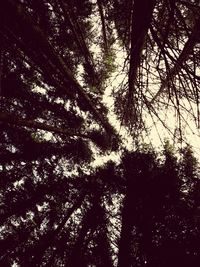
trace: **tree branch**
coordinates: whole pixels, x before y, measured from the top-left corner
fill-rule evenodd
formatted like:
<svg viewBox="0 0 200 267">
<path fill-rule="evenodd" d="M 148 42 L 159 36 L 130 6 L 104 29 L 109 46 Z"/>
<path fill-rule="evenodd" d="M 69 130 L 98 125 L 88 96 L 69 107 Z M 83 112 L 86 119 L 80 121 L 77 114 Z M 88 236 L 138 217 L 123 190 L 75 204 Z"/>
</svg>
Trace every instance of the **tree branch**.
<svg viewBox="0 0 200 267">
<path fill-rule="evenodd" d="M 183 66 L 183 65 L 187 60 L 189 56 L 192 52 L 194 47 L 199 40 L 200 26 L 200 19 L 198 19 L 195 24 L 193 28 L 192 32 L 185 44 L 180 54 L 173 67 L 169 70 L 170 76 L 170 80 L 172 80 L 179 72 Z M 151 106 L 153 104 L 165 89 L 167 86 L 169 82 L 169 77 L 167 76 L 162 82 L 160 88 L 150 102 Z"/>
<path fill-rule="evenodd" d="M 108 119 L 97 110 L 96 106 L 101 106 L 101 103 L 96 103 L 94 104 L 93 100 L 89 97 L 74 77 L 70 69 L 66 65 L 64 61 L 56 52 L 42 31 L 38 26 L 34 24 L 30 16 L 28 16 L 23 8 L 22 4 L 17 4 L 12 0 L 8 0 L 1 5 L 0 13 L 2 17 L 0 21 L 7 25 L 8 28 L 12 28 L 15 32 L 19 39 L 23 39 L 27 44 L 31 44 L 31 47 L 36 51 L 42 51 L 46 56 L 47 61 L 45 62 L 47 65 L 51 62 L 60 72 L 63 76 L 63 81 L 65 81 L 65 77 L 69 81 L 75 90 L 78 95 L 79 99 L 84 102 L 97 121 L 99 121 L 108 134 L 109 136 L 116 135 L 115 131 L 108 121 Z M 67 83 L 66 85 L 65 91 L 67 92 L 69 91 Z M 31 59 L 35 62 L 35 57 Z M 78 96 L 74 96 L 75 99 Z M 45 67 L 43 65 L 43 70 Z M 97 102 L 97 100 L 94 101 Z"/>
<path fill-rule="evenodd" d="M 0 121 L 6 123 L 15 125 L 20 126 L 28 127 L 29 128 L 38 129 L 46 131 L 53 132 L 58 134 L 62 134 L 66 135 L 70 137 L 75 137 L 90 138 L 89 135 L 84 134 L 76 132 L 77 131 L 68 130 L 45 124 L 46 123 L 37 122 L 32 120 L 22 119 L 15 116 L 11 114 L 7 113 L 0 113 Z"/>
<path fill-rule="evenodd" d="M 97 1 L 99 12 L 101 19 L 102 27 L 102 31 L 104 43 L 104 48 L 106 53 L 108 53 L 108 43 L 107 39 L 106 28 L 104 14 L 102 3 L 102 1 L 101 0 L 97 0 Z"/>
</svg>

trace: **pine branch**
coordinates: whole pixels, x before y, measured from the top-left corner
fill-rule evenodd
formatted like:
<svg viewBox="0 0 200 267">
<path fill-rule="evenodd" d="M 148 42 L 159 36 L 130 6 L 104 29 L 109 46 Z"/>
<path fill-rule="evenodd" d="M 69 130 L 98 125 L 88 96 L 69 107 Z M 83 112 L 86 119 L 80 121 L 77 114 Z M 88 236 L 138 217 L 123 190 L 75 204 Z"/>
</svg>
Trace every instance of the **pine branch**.
<svg viewBox="0 0 200 267">
<path fill-rule="evenodd" d="M 1 7 L 0 13 L 3 18 L 2 20 L 5 25 L 9 28 L 15 29 L 16 35 L 20 36 L 19 37 L 19 41 L 22 37 L 27 44 L 30 44 L 35 51 L 42 51 L 46 56 L 49 62 L 44 62 L 48 65 L 50 61 L 60 72 L 63 76 L 64 82 L 66 77 L 68 81 L 69 81 L 77 94 L 79 99 L 85 104 L 96 119 L 103 127 L 109 136 L 116 135 L 115 131 L 108 121 L 108 119 L 97 110 L 96 106 L 101 106 L 101 103 L 96 103 L 97 101 L 96 99 L 94 104 L 93 100 L 86 93 L 83 89 L 78 82 L 73 76 L 72 72 L 67 66 L 64 61 L 56 52 L 41 29 L 36 24 L 35 26 L 30 16 L 27 15 L 21 4 L 17 4 L 12 0 L 7 0 Z M 68 93 L 68 88 L 67 84 L 65 89 Z M 35 62 L 35 57 L 31 59 Z M 45 69 L 45 66 L 42 67 Z"/>
<path fill-rule="evenodd" d="M 74 16 L 72 7 L 70 7 L 70 3 L 67 3 L 62 0 L 60 0 L 60 2 L 62 9 L 65 18 L 69 24 L 70 28 L 74 35 L 75 39 L 76 42 L 84 58 L 86 66 L 85 71 L 87 72 L 89 76 L 93 78 L 93 80 L 94 86 L 98 87 L 98 83 L 99 83 L 93 60 L 91 53 L 89 50 L 85 40 L 83 32 L 81 27 L 78 21 Z"/>
<path fill-rule="evenodd" d="M 90 138 L 89 135 L 88 135 L 76 132 L 78 131 L 68 130 L 64 129 L 49 125 L 44 123 L 38 122 L 31 120 L 24 119 L 20 118 L 8 113 L 0 113 L 0 121 L 6 123 L 19 126 L 22 126 L 34 129 L 38 129 L 46 131 L 53 132 L 58 134 L 62 134 L 66 135 L 70 137 L 75 137 Z"/>
</svg>

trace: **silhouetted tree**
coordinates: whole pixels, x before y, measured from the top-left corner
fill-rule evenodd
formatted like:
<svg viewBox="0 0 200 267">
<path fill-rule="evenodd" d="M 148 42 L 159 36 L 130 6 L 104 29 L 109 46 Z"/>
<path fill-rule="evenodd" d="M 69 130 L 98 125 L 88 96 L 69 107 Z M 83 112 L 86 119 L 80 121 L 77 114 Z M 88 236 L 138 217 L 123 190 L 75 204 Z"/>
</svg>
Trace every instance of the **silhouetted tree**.
<svg viewBox="0 0 200 267">
<path fill-rule="evenodd" d="M 111 110 L 133 138 L 134 143 L 140 143 L 138 132 L 146 129 L 146 113 L 148 112 L 154 123 L 156 118 L 166 127 L 166 123 L 160 114 L 162 109 L 174 108 L 179 122 L 175 127 L 181 132 L 185 114 L 192 115 L 197 126 L 199 121 L 199 45 L 200 7 L 198 1 L 116 0 L 79 1 L 75 0 L 7 0 L 0 3 L 0 200 L 0 266 L 11 266 L 15 263 L 19 266 L 146 266 L 198 266 L 199 258 L 199 207 L 200 189 L 198 165 L 190 148 L 185 147 L 178 158 L 167 143 L 160 156 L 154 151 L 137 147 L 131 152 L 127 152 L 121 135 L 110 120 Z M 96 155 L 109 154 L 114 151 L 122 155 L 119 163 L 108 162 L 97 169 L 91 164 Z M 115 106 L 110 108 L 104 101 L 110 90 Z M 113 77 L 122 76 L 117 85 L 112 82 Z"/>
</svg>

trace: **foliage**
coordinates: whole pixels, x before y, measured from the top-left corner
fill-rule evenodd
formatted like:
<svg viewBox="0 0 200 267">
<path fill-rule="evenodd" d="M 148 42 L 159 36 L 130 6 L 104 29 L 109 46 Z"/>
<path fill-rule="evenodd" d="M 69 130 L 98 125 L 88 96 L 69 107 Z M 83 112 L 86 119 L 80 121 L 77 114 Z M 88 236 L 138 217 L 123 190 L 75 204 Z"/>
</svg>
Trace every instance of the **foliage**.
<svg viewBox="0 0 200 267">
<path fill-rule="evenodd" d="M 166 147 L 160 158 L 156 152 L 146 149 L 133 152 L 124 152 L 121 163 L 117 166 L 111 162 L 87 174 L 78 169 L 76 174 L 70 174 L 65 162 L 61 163 L 60 156 L 35 160 L 13 161 L 5 165 L 1 172 L 1 266 L 9 266 L 14 262 L 22 266 L 116 266 L 118 257 L 118 266 L 179 266 L 198 266 L 199 260 L 199 248 L 198 237 L 200 233 L 199 225 L 199 209 L 200 183 L 198 167 L 190 149 L 186 147 L 179 159 Z"/>
<path fill-rule="evenodd" d="M 200 7 L 198 1 L 116 0 L 79 1 L 75 0 L 8 0 L 0 2 L 0 201 L 0 266 L 64 266 L 154 266 L 197 266 L 199 261 L 199 209 L 200 185 L 198 164 L 189 146 L 182 150 L 178 159 L 169 143 L 165 144 L 163 152 L 160 156 L 147 146 L 139 147 L 128 153 L 120 132 L 112 121 L 111 114 L 117 115 L 118 121 L 133 138 L 135 143 L 139 143 L 139 136 L 146 127 L 146 114 L 148 113 L 155 124 L 155 117 L 166 127 L 165 122 L 161 116 L 162 109 L 174 109 L 179 124 L 174 126 L 181 132 L 184 119 L 183 113 L 192 116 L 198 127 L 199 117 L 199 46 Z M 96 155 L 110 155 L 114 152 L 122 157 L 119 163 L 111 161 L 97 168 L 93 167 L 92 163 Z M 110 96 L 114 103 L 112 107 L 104 100 Z"/>
</svg>

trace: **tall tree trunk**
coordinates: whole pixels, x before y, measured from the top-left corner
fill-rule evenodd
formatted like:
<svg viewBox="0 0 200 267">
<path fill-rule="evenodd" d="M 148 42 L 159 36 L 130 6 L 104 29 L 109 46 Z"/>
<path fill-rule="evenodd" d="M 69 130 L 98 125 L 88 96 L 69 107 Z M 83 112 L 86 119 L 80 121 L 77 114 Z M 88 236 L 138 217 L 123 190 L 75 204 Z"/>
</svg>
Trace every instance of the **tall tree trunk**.
<svg viewBox="0 0 200 267">
<path fill-rule="evenodd" d="M 104 48 L 107 55 L 108 52 L 108 43 L 106 30 L 106 26 L 104 12 L 102 2 L 101 0 L 97 0 L 98 7 L 101 20 L 102 27 L 102 31 L 104 43 Z"/>
<path fill-rule="evenodd" d="M 137 72 L 140 64 L 142 50 L 144 45 L 145 39 L 149 29 L 152 18 L 153 11 L 155 3 L 155 0 L 135 0 L 133 6 L 132 14 L 131 33 L 131 43 L 130 56 L 129 77 L 129 90 L 130 96 L 134 94 L 134 88 L 136 81 Z"/>
<path fill-rule="evenodd" d="M 118 267 L 125 267 L 123 266 L 129 267 L 133 266 L 134 255 L 133 246 L 133 230 L 134 226 L 137 226 L 137 211 L 136 207 L 138 198 L 137 185 L 138 184 L 132 181 L 136 181 L 137 177 L 133 177 L 132 175 L 127 175 L 127 189 L 124 201 L 124 203 L 122 211 L 122 221 L 121 225 L 122 225 L 119 244 L 118 263 Z"/>
</svg>

